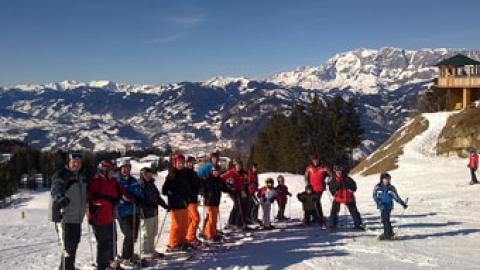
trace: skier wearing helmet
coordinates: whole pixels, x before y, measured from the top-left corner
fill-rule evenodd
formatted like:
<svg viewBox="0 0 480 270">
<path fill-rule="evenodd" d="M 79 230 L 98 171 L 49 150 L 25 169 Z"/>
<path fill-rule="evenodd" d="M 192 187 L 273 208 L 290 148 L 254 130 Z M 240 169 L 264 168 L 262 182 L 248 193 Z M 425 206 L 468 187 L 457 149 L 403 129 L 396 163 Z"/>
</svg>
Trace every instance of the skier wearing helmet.
<svg viewBox="0 0 480 270">
<path fill-rule="evenodd" d="M 277 193 L 277 198 L 276 198 L 278 206 L 278 212 L 276 216 L 276 219 L 280 221 L 288 220 L 288 219 L 285 215 L 285 210 L 289 195 L 291 198 L 292 194 L 289 191 L 287 186 L 285 184 L 285 179 L 283 175 L 279 175 L 277 178 L 278 185 L 275 189 Z"/>
<path fill-rule="evenodd" d="M 97 168 L 97 173 L 88 184 L 87 192 L 89 201 L 88 216 L 89 221 L 92 226 L 97 242 L 97 266 L 99 270 L 110 269 L 119 269 L 119 265 L 113 260 L 117 257 L 116 244 L 116 230 L 115 226 L 116 208 L 121 199 L 135 204 L 135 199 L 127 191 L 113 176 L 116 168 L 114 164 L 110 161 L 105 160 L 100 162 Z"/>
<path fill-rule="evenodd" d="M 180 153 L 175 153 L 172 159 L 172 167 L 167 176 L 162 188 L 162 193 L 168 197 L 168 204 L 170 209 L 171 221 L 171 225 L 169 239 L 167 248 L 167 252 L 172 252 L 191 251 L 192 247 L 186 240 L 186 237 L 188 229 L 188 200 L 190 192 L 188 174 L 185 168 L 185 159 L 184 155 Z"/>
<path fill-rule="evenodd" d="M 330 225 L 331 229 L 335 229 L 337 226 L 338 214 L 340 210 L 340 205 L 344 203 L 347 207 L 353 219 L 355 228 L 357 229 L 364 230 L 361 217 L 357 207 L 354 193 L 357 189 L 355 181 L 346 174 L 345 168 L 341 165 L 334 165 L 334 175 L 328 184 L 330 191 L 334 197 L 332 204 L 330 216 Z"/>
<path fill-rule="evenodd" d="M 257 194 L 258 199 L 259 198 L 263 213 L 263 220 L 262 218 L 263 225 L 263 229 L 267 230 L 275 228 L 271 225 L 270 215 L 271 209 L 271 205 L 274 203 L 277 196 L 277 192 L 275 191 L 274 184 L 274 180 L 271 178 L 267 178 L 265 181 L 265 186 L 260 189 Z"/>
<path fill-rule="evenodd" d="M 120 229 L 124 236 L 121 255 L 122 265 L 133 265 L 134 247 L 136 241 L 137 241 L 140 222 L 139 209 L 138 201 L 141 201 L 144 197 L 142 189 L 136 178 L 131 175 L 131 167 L 130 160 L 123 160 L 117 163 L 119 170 L 118 181 L 127 191 L 132 196 L 136 198 L 135 202 L 126 201 L 122 198 L 120 199 L 118 207 L 118 220 L 120 227 Z"/>
</svg>

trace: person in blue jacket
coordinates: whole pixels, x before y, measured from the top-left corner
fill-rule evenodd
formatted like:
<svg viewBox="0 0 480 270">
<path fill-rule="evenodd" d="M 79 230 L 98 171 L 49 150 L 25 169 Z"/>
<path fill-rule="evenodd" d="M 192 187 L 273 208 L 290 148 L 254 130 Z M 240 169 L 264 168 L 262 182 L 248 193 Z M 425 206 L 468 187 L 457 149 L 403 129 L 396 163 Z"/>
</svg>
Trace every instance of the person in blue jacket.
<svg viewBox="0 0 480 270">
<path fill-rule="evenodd" d="M 126 265 L 133 264 L 134 259 L 134 245 L 137 240 L 140 223 L 139 206 L 144 197 L 144 193 L 140 184 L 135 177 L 131 176 L 131 165 L 129 160 L 126 160 L 119 162 L 118 166 L 120 171 L 118 177 L 120 185 L 124 186 L 130 196 L 135 197 L 135 201 L 128 201 L 123 198 L 119 201 L 117 217 L 122 232 L 124 236 L 121 257 L 121 261 L 122 265 Z"/>
<path fill-rule="evenodd" d="M 405 209 L 409 206 L 402 200 L 398 194 L 396 189 L 391 183 L 391 176 L 387 172 L 383 172 L 380 177 L 380 181 L 375 187 L 373 193 L 373 198 L 378 208 L 381 212 L 381 218 L 384 229 L 384 233 L 379 236 L 379 240 L 394 240 L 394 233 L 391 225 L 390 216 L 391 212 L 394 208 L 393 201 L 395 201 L 401 205 Z"/>
<path fill-rule="evenodd" d="M 219 154 L 216 152 L 214 152 L 210 154 L 210 162 L 205 165 L 198 170 L 197 173 L 198 177 L 203 178 L 201 179 L 206 179 L 211 175 L 211 171 L 213 167 L 217 166 L 219 162 Z"/>
</svg>

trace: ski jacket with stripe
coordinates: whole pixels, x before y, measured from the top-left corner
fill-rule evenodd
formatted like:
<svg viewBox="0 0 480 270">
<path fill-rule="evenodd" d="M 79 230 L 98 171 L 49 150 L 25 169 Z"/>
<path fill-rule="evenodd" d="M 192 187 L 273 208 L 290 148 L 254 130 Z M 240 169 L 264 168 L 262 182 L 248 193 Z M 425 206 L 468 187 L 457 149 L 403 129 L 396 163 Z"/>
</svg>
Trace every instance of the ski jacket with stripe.
<svg viewBox="0 0 480 270">
<path fill-rule="evenodd" d="M 276 197 L 278 204 L 283 205 L 287 204 L 288 198 L 287 196 L 291 196 L 291 194 L 288 190 L 288 187 L 285 185 L 277 185 L 277 187 L 275 187 L 275 189 L 277 193 L 277 197 Z"/>
<path fill-rule="evenodd" d="M 221 194 L 223 192 L 231 194 L 237 193 L 233 188 L 226 184 L 223 178 L 211 176 L 206 179 L 202 181 L 200 188 L 200 193 L 204 198 L 204 202 L 205 206 L 216 207 L 220 206 Z"/>
<path fill-rule="evenodd" d="M 479 162 L 479 158 L 477 153 L 473 152 L 475 153 L 471 153 L 470 155 L 468 167 L 475 170 L 478 169 Z"/>
<path fill-rule="evenodd" d="M 377 205 L 377 209 L 384 211 L 392 210 L 394 207 L 393 200 L 402 205 L 406 205 L 403 201 L 399 196 L 396 189 L 393 185 L 389 184 L 390 185 L 384 185 L 383 183 L 379 183 L 374 187 L 373 194 L 373 198 L 375 202 Z"/>
<path fill-rule="evenodd" d="M 314 192 L 322 192 L 324 191 L 326 187 L 325 182 L 326 177 L 330 175 L 330 170 L 327 166 L 321 165 L 315 166 L 312 164 L 306 168 L 305 177 L 306 181 L 306 185 L 311 184 Z"/>
<path fill-rule="evenodd" d="M 87 178 L 83 172 L 75 172 L 66 167 L 54 173 L 52 177 L 51 196 L 49 210 L 50 220 L 53 221 L 52 218 L 54 204 L 64 197 L 66 197 L 70 202 L 63 208 L 62 221 L 65 223 L 73 223 L 78 224 L 82 222 L 86 212 L 88 203 L 87 192 Z"/>
<path fill-rule="evenodd" d="M 134 197 L 133 197 L 127 193 L 126 188 L 119 184 L 118 180 L 114 178 L 109 179 L 101 174 L 96 174 L 90 181 L 87 188 L 89 202 L 88 217 L 90 223 L 94 225 L 101 225 L 113 222 L 116 217 L 116 207 L 122 197 L 126 200 L 135 203 Z"/>
<path fill-rule="evenodd" d="M 168 174 L 164 183 L 162 187 L 162 194 L 168 196 L 168 205 L 170 209 L 178 210 L 187 208 L 189 199 L 190 191 L 189 181 L 188 177 L 189 177 L 188 173 L 186 169 L 178 170 L 173 168 Z"/>
<path fill-rule="evenodd" d="M 169 208 L 165 201 L 161 198 L 160 193 L 155 183 L 155 178 L 149 181 L 145 181 L 141 178 L 142 186 L 141 184 L 144 194 L 144 198 L 141 204 L 142 211 L 143 213 L 142 218 L 149 218 L 158 216 L 158 206 L 162 207 L 166 210 L 170 209 Z"/>
<path fill-rule="evenodd" d="M 197 204 L 198 202 L 199 188 L 200 188 L 201 180 L 197 174 L 193 169 L 186 168 L 187 175 L 189 187 L 188 203 L 193 203 Z"/>
<path fill-rule="evenodd" d="M 353 179 L 347 176 L 335 176 L 330 180 L 329 185 L 330 191 L 334 197 L 334 201 L 345 204 L 350 203 L 355 201 L 354 193 L 357 189 L 357 185 Z"/>
<path fill-rule="evenodd" d="M 124 177 L 120 175 L 118 178 L 119 183 L 125 188 L 128 194 L 135 198 L 137 202 L 141 201 L 144 197 L 143 191 L 140 184 L 135 177 L 131 176 Z M 129 215 L 138 214 L 139 212 L 139 207 L 134 207 L 134 203 L 127 201 L 123 198 L 119 199 L 118 212 L 118 217 L 124 217 Z"/>
<path fill-rule="evenodd" d="M 260 188 L 257 193 L 257 196 L 262 204 L 270 204 L 274 202 L 277 197 L 277 193 L 273 187 L 271 188 L 265 186 L 261 188 Z"/>
</svg>

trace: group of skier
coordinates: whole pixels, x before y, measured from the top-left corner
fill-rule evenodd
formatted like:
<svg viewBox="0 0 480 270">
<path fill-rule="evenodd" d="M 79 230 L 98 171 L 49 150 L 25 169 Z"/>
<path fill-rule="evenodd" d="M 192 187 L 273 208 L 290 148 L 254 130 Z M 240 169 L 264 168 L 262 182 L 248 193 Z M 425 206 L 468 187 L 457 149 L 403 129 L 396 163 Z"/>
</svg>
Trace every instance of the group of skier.
<svg viewBox="0 0 480 270">
<path fill-rule="evenodd" d="M 55 173 L 52 179 L 52 190 L 51 218 L 55 223 L 63 248 L 62 259 L 60 265 L 61 270 L 75 269 L 76 250 L 80 241 L 83 217 L 86 212 L 97 243 L 96 270 L 133 268 L 137 262 L 147 259 L 156 259 L 166 256 L 155 249 L 158 238 L 159 216 L 159 206 L 165 209 L 166 213 L 162 223 L 162 229 L 168 212 L 171 218 L 167 252 L 188 252 L 207 242 L 217 242 L 222 240 L 223 233 L 218 229 L 219 209 L 222 193 L 227 193 L 233 203 L 225 231 L 231 230 L 272 229 L 271 212 L 276 202 L 278 210 L 274 217 L 279 221 L 288 220 L 285 211 L 290 193 L 282 175 L 278 175 L 276 187 L 273 178 L 267 178 L 263 187 L 259 185 L 257 164 L 253 164 L 249 170 L 245 170 L 241 161 L 235 161 L 232 169 L 223 172 L 219 164 L 220 158 L 217 153 L 212 153 L 207 164 L 195 171 L 196 158 L 177 153 L 171 159 L 171 167 L 160 191 L 157 187 L 151 168 L 142 168 L 139 180 L 131 175 L 131 163 L 127 160 L 122 160 L 117 164 L 106 160 L 99 163 L 96 175 L 88 180 L 82 170 L 82 156 L 78 153 L 70 153 L 66 167 Z M 303 205 L 304 214 L 302 224 L 318 223 L 322 228 L 336 229 L 340 207 L 343 203 L 349 210 L 354 222 L 354 227 L 361 230 L 365 229 L 355 201 L 356 182 L 347 175 L 345 168 L 340 165 L 335 165 L 332 170 L 316 155 L 312 155 L 310 165 L 306 168 L 305 177 L 306 190 L 296 196 Z M 393 239 L 394 235 L 390 222 L 390 214 L 393 207 L 392 199 L 407 208 L 406 203 L 401 200 L 391 182 L 391 177 L 384 173 L 379 184 L 375 186 L 373 197 L 378 206 L 384 226 L 384 233 L 381 239 Z M 322 194 L 329 189 L 332 205 L 328 225 L 324 217 L 322 207 Z M 121 251 L 119 257 L 117 252 L 116 219 L 124 237 Z M 141 230 L 139 256 L 133 251 Z M 199 211 L 200 204 L 204 214 L 204 223 L 199 229 L 201 219 Z M 92 243 L 89 231 L 89 245 L 92 253 Z M 259 208 L 262 208 L 263 216 L 259 219 Z M 163 200 L 161 194 L 168 198 L 167 203 Z"/>
</svg>

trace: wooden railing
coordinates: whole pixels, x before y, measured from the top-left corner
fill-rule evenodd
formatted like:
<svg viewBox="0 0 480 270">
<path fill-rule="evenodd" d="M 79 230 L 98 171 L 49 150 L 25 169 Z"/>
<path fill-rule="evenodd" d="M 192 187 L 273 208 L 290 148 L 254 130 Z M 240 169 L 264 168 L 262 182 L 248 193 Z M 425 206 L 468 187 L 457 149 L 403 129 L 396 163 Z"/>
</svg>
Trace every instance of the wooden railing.
<svg viewBox="0 0 480 270">
<path fill-rule="evenodd" d="M 436 82 L 436 86 L 438 87 L 447 88 L 480 88 L 480 76 L 450 76 L 448 77 L 441 77 L 437 78 Z"/>
</svg>

